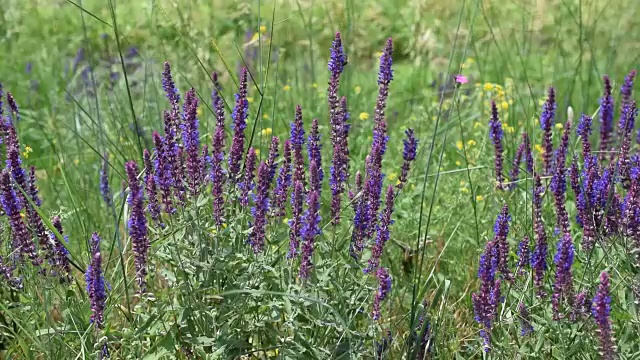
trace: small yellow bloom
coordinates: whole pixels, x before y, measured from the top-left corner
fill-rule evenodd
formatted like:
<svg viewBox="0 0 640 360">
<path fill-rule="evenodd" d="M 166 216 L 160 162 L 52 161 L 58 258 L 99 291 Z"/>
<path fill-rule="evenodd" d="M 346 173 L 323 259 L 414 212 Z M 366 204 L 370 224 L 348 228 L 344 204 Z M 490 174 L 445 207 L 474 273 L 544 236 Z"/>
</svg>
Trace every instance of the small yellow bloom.
<svg viewBox="0 0 640 360">
<path fill-rule="evenodd" d="M 388 177 L 390 181 L 391 181 L 395 180 L 398 176 L 397 173 L 393 172 L 392 172 L 390 173 L 389 173 Z"/>
<path fill-rule="evenodd" d="M 457 161 L 455 162 L 456 166 L 461 166 L 461 162 L 459 161 Z"/>
<path fill-rule="evenodd" d="M 263 34 L 267 32 L 267 27 L 265 25 L 261 25 L 259 28 L 260 32 L 261 33 Z"/>
<path fill-rule="evenodd" d="M 361 112 L 359 115 L 359 119 L 364 121 L 365 120 L 369 119 L 369 114 L 366 112 Z"/>
<path fill-rule="evenodd" d="M 476 145 L 477 144 L 475 140 L 471 139 L 467 141 L 467 146 L 471 147 L 472 146 Z"/>
<path fill-rule="evenodd" d="M 563 124 L 561 123 L 556 123 L 555 125 L 556 129 L 563 129 Z"/>
<path fill-rule="evenodd" d="M 475 199 L 477 200 L 475 201 L 483 201 L 484 199 L 485 198 L 481 195 L 477 195 Z"/>
<path fill-rule="evenodd" d="M 484 91 L 491 91 L 493 88 L 493 84 L 489 83 L 485 83 L 483 89 L 484 87 Z"/>
<path fill-rule="evenodd" d="M 505 111 L 507 111 L 509 108 L 509 103 L 507 101 L 503 101 L 501 104 L 502 109 Z"/>
<path fill-rule="evenodd" d="M 25 150 L 22 154 L 25 159 L 28 158 L 30 153 L 34 151 L 32 149 L 29 145 L 25 146 Z"/>
<path fill-rule="evenodd" d="M 255 149 L 256 156 L 259 156 L 260 154 L 260 149 Z"/>
<path fill-rule="evenodd" d="M 360 94 L 362 89 L 361 90 L 361 86 L 356 85 L 354 88 L 354 93 L 356 94 Z"/>
<path fill-rule="evenodd" d="M 272 134 L 272 128 L 266 128 L 262 130 L 261 133 L 262 136 L 268 136 Z"/>
<path fill-rule="evenodd" d="M 464 145 L 462 141 L 460 140 L 459 139 L 456 143 L 456 147 L 460 150 L 464 149 L 463 148 L 463 144 Z"/>
<path fill-rule="evenodd" d="M 252 97 L 247 97 L 247 101 L 248 103 L 252 103 L 254 102 L 254 98 Z"/>
<path fill-rule="evenodd" d="M 263 119 L 266 119 L 264 120 L 269 119 L 269 115 L 267 114 L 263 114 Z"/>
<path fill-rule="evenodd" d="M 284 92 L 290 91 L 291 87 L 290 85 L 284 85 L 283 87 L 283 91 L 286 91 Z"/>
<path fill-rule="evenodd" d="M 535 149 L 538 153 L 542 154 L 544 151 L 543 147 L 539 144 L 535 144 L 534 149 L 535 147 Z"/>
<path fill-rule="evenodd" d="M 469 189 L 465 187 L 461 187 L 459 190 L 460 192 L 465 193 L 469 193 Z"/>
</svg>

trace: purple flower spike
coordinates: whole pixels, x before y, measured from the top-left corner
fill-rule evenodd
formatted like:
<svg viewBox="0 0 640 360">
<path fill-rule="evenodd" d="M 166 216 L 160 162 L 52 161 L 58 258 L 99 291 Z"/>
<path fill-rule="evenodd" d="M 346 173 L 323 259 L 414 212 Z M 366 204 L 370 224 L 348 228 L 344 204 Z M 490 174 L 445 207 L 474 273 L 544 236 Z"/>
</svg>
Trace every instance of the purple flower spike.
<svg viewBox="0 0 640 360">
<path fill-rule="evenodd" d="M 591 155 L 591 145 L 589 139 L 592 129 L 591 130 L 592 122 L 592 118 L 588 116 L 583 114 L 580 119 L 576 131 L 578 136 L 581 138 L 582 142 L 583 159 L 586 161 Z"/>
<path fill-rule="evenodd" d="M 139 172 L 138 167 L 135 161 L 130 161 L 125 164 L 125 168 L 127 175 L 130 193 L 128 199 L 128 203 L 131 209 L 128 224 L 129 234 L 131 238 L 132 248 L 134 255 L 135 268 L 136 272 L 135 278 L 138 285 L 138 289 L 140 293 L 146 292 L 147 257 L 149 246 L 147 224 L 144 212 L 144 195 L 140 182 L 137 177 Z"/>
<path fill-rule="evenodd" d="M 543 289 L 544 287 L 544 276 L 547 269 L 547 254 L 548 248 L 547 241 L 547 237 L 542 217 L 542 196 L 545 188 L 541 185 L 541 179 L 539 175 L 535 174 L 534 176 L 533 199 L 533 224 L 535 236 L 535 247 L 531 259 L 531 264 L 533 275 L 534 286 L 538 297 L 545 297 L 546 295 Z"/>
<path fill-rule="evenodd" d="M 520 324 L 521 329 L 520 334 L 522 336 L 526 336 L 530 334 L 534 331 L 533 327 L 531 324 L 530 320 L 529 313 L 524 303 L 525 302 L 520 302 L 518 308 Z"/>
<path fill-rule="evenodd" d="M 246 127 L 246 121 L 248 113 L 249 104 L 247 98 L 247 90 L 248 72 L 246 68 L 242 68 L 240 79 L 240 84 L 238 92 L 235 96 L 236 102 L 232 113 L 233 125 L 233 129 L 234 133 L 228 159 L 229 163 L 229 176 L 231 180 L 236 181 L 240 172 L 240 167 L 244 149 L 245 136 L 244 131 Z"/>
<path fill-rule="evenodd" d="M 497 218 L 494 227 L 494 237 L 493 241 L 496 245 L 498 259 L 497 268 L 507 280 L 511 281 L 513 279 L 513 275 L 510 270 L 508 264 L 509 246 L 507 238 L 509 230 L 509 224 L 511 220 L 511 217 L 508 212 L 508 206 L 505 204 L 502 208 L 501 212 Z"/>
<path fill-rule="evenodd" d="M 320 192 L 319 187 L 311 187 L 309 194 L 307 197 L 307 209 L 304 215 L 304 223 L 301 230 L 302 246 L 299 276 L 302 279 L 308 279 L 311 268 L 313 266 L 312 261 L 314 247 L 315 237 L 321 233 L 319 225 L 321 218 L 319 213 L 320 207 Z M 310 183 L 315 183 L 314 179 L 318 179 L 319 166 L 314 160 L 310 165 Z"/>
<path fill-rule="evenodd" d="M 104 201 L 108 208 L 113 205 L 112 196 L 109 184 L 108 167 L 109 165 L 107 159 L 108 159 L 108 155 L 106 152 L 103 157 L 102 165 L 100 171 L 100 191 Z"/>
<path fill-rule="evenodd" d="M 512 189 L 516 187 L 516 183 L 518 179 L 518 176 L 520 172 L 520 165 L 522 161 L 522 157 L 524 156 L 526 149 L 527 144 L 523 141 L 519 146 L 514 157 L 512 168 L 510 174 L 510 183 L 509 188 Z M 523 137 L 527 135 L 523 134 Z"/>
<path fill-rule="evenodd" d="M 295 112 L 295 117 L 294 121 L 291 125 L 291 132 L 290 137 L 293 153 L 293 183 L 300 181 L 304 187 L 305 184 L 305 169 L 303 153 L 303 148 L 305 141 L 305 134 L 303 124 L 302 112 L 301 107 L 297 104 Z"/>
<path fill-rule="evenodd" d="M 410 128 L 405 131 L 406 138 L 403 141 L 404 146 L 403 153 L 403 163 L 400 177 L 399 177 L 397 186 L 400 190 L 407 181 L 411 163 L 416 159 L 418 141 L 415 137 L 414 130 Z"/>
<path fill-rule="evenodd" d="M 373 320 L 381 320 L 381 307 L 382 303 L 388 296 L 391 291 L 392 285 L 392 278 L 387 268 L 381 267 L 376 271 L 376 277 L 378 281 L 378 289 L 374 298 L 373 306 L 372 315 Z"/>
<path fill-rule="evenodd" d="M 309 163 L 315 162 L 318 166 L 317 180 L 310 177 L 310 184 L 311 188 L 320 190 L 320 183 L 322 182 L 324 175 L 322 168 L 321 148 L 321 144 L 319 131 L 318 126 L 318 119 L 313 119 L 312 124 L 312 128 L 308 138 L 308 145 L 307 143 Z M 318 182 L 314 184 L 314 180 Z"/>
<path fill-rule="evenodd" d="M 500 280 L 495 277 L 498 268 L 499 254 L 498 248 L 494 241 L 490 241 L 486 244 L 484 253 L 480 257 L 478 272 L 478 277 L 480 280 L 480 287 L 478 291 L 472 294 L 472 301 L 476 321 L 482 328 L 480 335 L 483 340 L 485 353 L 491 351 L 490 335 L 492 324 L 497 314 L 497 310 L 500 300 Z"/>
<path fill-rule="evenodd" d="M 489 136 L 493 143 L 494 147 L 494 158 L 496 178 L 496 186 L 499 190 L 503 188 L 503 182 L 504 182 L 502 173 L 503 169 L 503 150 L 502 141 L 503 133 L 502 126 L 501 122 L 499 118 L 497 106 L 493 100 L 491 106 L 491 118 L 489 124 L 490 131 Z"/>
<path fill-rule="evenodd" d="M 155 167 L 154 180 L 158 187 L 162 196 L 162 201 L 164 210 L 167 214 L 171 214 L 175 212 L 175 208 L 173 207 L 172 194 L 172 186 L 174 182 L 172 164 L 168 153 L 165 148 L 165 140 L 154 130 L 152 138 L 154 143 L 156 156 L 155 161 Z"/>
<path fill-rule="evenodd" d="M 340 217 L 341 197 L 343 193 L 348 169 L 348 152 L 347 137 L 348 129 L 346 109 L 346 98 L 338 99 L 339 78 L 346 63 L 346 57 L 343 49 L 339 32 L 338 32 L 333 43 L 328 67 L 331 74 L 327 93 L 330 125 L 331 125 L 331 139 L 333 147 L 333 162 L 330 172 L 330 182 L 332 190 L 332 195 L 331 216 L 333 225 L 337 225 L 340 221 Z"/>
<path fill-rule="evenodd" d="M 68 257 L 68 251 L 57 236 L 53 232 L 49 232 L 49 238 L 51 243 L 54 247 L 54 256 L 52 264 L 51 264 L 55 271 L 60 277 L 62 281 L 69 282 L 72 280 L 71 273 L 71 269 Z M 51 221 L 53 226 L 66 242 L 68 242 L 68 236 L 64 234 L 61 220 L 59 216 L 54 216 Z"/>
<path fill-rule="evenodd" d="M 620 120 L 618 125 L 618 129 L 619 135 L 621 138 L 627 127 L 626 119 L 628 115 L 629 107 L 633 101 L 631 97 L 633 89 L 634 80 L 637 73 L 635 69 L 634 69 L 626 76 L 623 84 L 620 89 L 621 99 L 621 103 Z M 633 128 L 633 126 L 630 127 Z"/>
<path fill-rule="evenodd" d="M 214 82 L 216 94 L 214 98 L 214 109 L 216 116 L 216 128 L 213 136 L 212 143 L 211 166 L 210 179 L 212 183 L 213 210 L 214 220 L 217 226 L 222 225 L 224 213 L 224 204 L 223 187 L 226 179 L 226 175 L 222 165 L 224 160 L 226 136 L 225 129 L 225 120 L 224 105 L 219 95 L 219 84 L 217 84 L 217 76 L 214 72 Z"/>
<path fill-rule="evenodd" d="M 255 167 L 256 169 L 257 155 L 255 150 L 252 146 L 248 152 L 246 159 L 245 166 L 245 172 L 244 177 L 242 182 L 238 183 L 238 185 L 241 191 L 239 201 L 241 206 L 246 207 L 249 203 L 249 194 L 254 187 Z"/>
<path fill-rule="evenodd" d="M 266 233 L 267 217 L 267 213 L 269 209 L 269 189 L 271 181 L 271 170 L 269 165 L 263 161 L 260 164 L 258 170 L 258 182 L 255 196 L 254 207 L 252 208 L 253 222 L 251 231 L 249 237 L 249 241 L 255 254 L 263 252 Z"/>
<path fill-rule="evenodd" d="M 531 263 L 531 258 L 529 244 L 530 241 L 528 236 L 525 236 L 523 240 L 519 243 L 518 247 L 518 251 L 517 255 L 518 255 L 517 271 L 517 275 L 521 276 L 525 274 L 525 268 Z"/>
<path fill-rule="evenodd" d="M 270 145 L 267 161 L 266 163 L 269 169 L 269 182 L 271 183 L 275 177 L 277 169 L 277 164 L 276 162 L 279 155 L 278 151 L 279 143 L 279 138 L 273 135 L 271 142 L 271 147 Z"/>
<path fill-rule="evenodd" d="M 342 44 L 340 32 L 336 32 L 335 38 L 332 44 L 331 50 L 331 54 L 330 59 L 328 63 L 328 69 L 331 73 L 333 77 L 338 77 L 343 72 L 345 64 L 347 66 L 347 61 Z"/>
<path fill-rule="evenodd" d="M 291 162 L 291 142 L 288 138 L 283 145 L 283 162 L 280 168 L 274 191 L 274 215 L 280 217 L 284 216 L 286 212 L 286 202 L 288 195 L 289 189 L 291 186 L 291 173 L 292 169 Z"/>
<path fill-rule="evenodd" d="M 568 149 L 568 144 L 571 127 L 571 122 L 567 121 L 565 125 L 561 143 L 557 151 L 556 158 L 556 168 L 551 181 L 550 188 L 554 194 L 555 204 L 557 215 L 557 232 L 564 232 L 568 231 L 569 225 L 569 219 L 565 205 L 566 185 L 566 157 Z"/>
<path fill-rule="evenodd" d="M 574 247 L 571 235 L 566 231 L 558 243 L 557 252 L 554 258 L 554 262 L 556 266 L 555 275 L 555 281 L 553 286 L 552 307 L 554 320 L 558 320 L 561 318 L 560 309 L 560 305 L 563 300 L 570 304 L 573 291 L 573 283 L 572 268 L 574 257 Z"/>
<path fill-rule="evenodd" d="M 600 276 L 600 282 L 596 294 L 593 299 L 591 310 L 596 324 L 600 342 L 600 353 L 603 360 L 612 360 L 617 358 L 616 350 L 616 346 L 613 339 L 613 334 L 610 316 L 611 307 L 610 286 L 609 277 L 607 273 L 603 271 Z"/>
<path fill-rule="evenodd" d="M 304 199 L 304 187 L 301 181 L 296 181 L 294 184 L 291 198 L 292 218 L 289 222 L 290 229 L 289 234 L 289 238 L 290 242 L 289 251 L 287 255 L 288 260 L 296 257 L 298 253 L 300 237 L 301 236 L 303 207 Z"/>
<path fill-rule="evenodd" d="M 183 143 L 186 154 L 186 158 L 187 180 L 190 192 L 192 196 L 197 196 L 199 192 L 199 188 L 203 181 L 202 177 L 204 164 L 200 155 L 199 124 L 197 116 L 198 99 L 192 87 L 186 94 L 183 108 L 184 116 L 184 121 L 181 126 Z"/>
<path fill-rule="evenodd" d="M 107 296 L 105 282 L 102 270 L 102 259 L 100 249 L 100 242 L 101 240 L 98 234 L 94 232 L 92 236 L 90 245 L 91 261 L 86 271 L 85 276 L 87 291 L 92 310 L 91 321 L 97 329 L 102 329 L 104 326 L 104 312 Z"/>
<path fill-rule="evenodd" d="M 11 231 L 11 237 L 13 240 L 13 248 L 17 251 L 17 255 L 22 261 L 25 256 L 29 258 L 34 266 L 38 267 L 42 264 L 42 260 L 38 257 L 37 250 L 25 223 L 23 222 L 20 211 L 22 210 L 22 203 L 16 194 L 11 180 L 11 176 L 7 169 L 2 171 L 0 185 L 2 192 L 0 198 L 4 211 L 8 218 Z"/>
<path fill-rule="evenodd" d="M 144 163 L 144 180 L 145 188 L 148 200 L 147 209 L 153 221 L 160 227 L 165 227 L 160 221 L 160 214 L 161 210 L 158 201 L 157 187 L 154 174 L 155 173 L 151 159 L 150 153 L 146 148 L 143 153 Z"/>
<path fill-rule="evenodd" d="M 551 173 L 553 151 L 552 130 L 555 120 L 555 113 L 556 109 L 555 94 L 554 87 L 549 87 L 547 100 L 543 106 L 542 112 L 540 118 L 540 125 L 543 132 L 543 141 L 542 145 L 543 149 L 543 175 L 550 175 Z"/>
<path fill-rule="evenodd" d="M 379 225 L 377 227 L 377 235 L 375 244 L 372 249 L 372 253 L 369 262 L 368 267 L 364 269 L 364 273 L 373 273 L 378 267 L 383 253 L 384 247 L 390 236 L 389 231 L 389 227 L 393 222 L 391 218 L 393 211 L 393 207 L 395 198 L 394 187 L 390 184 L 387 189 L 386 198 L 386 206 L 384 210 L 380 215 Z"/>
<path fill-rule="evenodd" d="M 600 148 L 599 146 L 600 154 L 600 162 L 604 161 L 606 158 L 606 153 L 610 148 L 612 140 L 614 109 L 614 101 L 612 95 L 612 89 L 609 77 L 605 75 L 603 78 L 604 84 L 604 94 L 600 101 Z"/>
</svg>

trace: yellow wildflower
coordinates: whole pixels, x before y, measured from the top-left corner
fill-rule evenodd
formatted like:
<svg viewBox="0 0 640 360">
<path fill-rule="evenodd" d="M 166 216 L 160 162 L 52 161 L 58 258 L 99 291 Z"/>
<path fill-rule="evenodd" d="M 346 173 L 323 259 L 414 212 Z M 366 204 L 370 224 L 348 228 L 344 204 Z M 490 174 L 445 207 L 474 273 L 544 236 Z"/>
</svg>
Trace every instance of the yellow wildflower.
<svg viewBox="0 0 640 360">
<path fill-rule="evenodd" d="M 485 198 L 481 195 L 477 195 L 475 199 L 477 200 L 475 201 L 483 201 L 484 199 Z"/>
<path fill-rule="evenodd" d="M 261 133 L 262 136 L 267 136 L 272 134 L 272 128 L 266 128 L 262 130 Z"/>
<path fill-rule="evenodd" d="M 356 94 L 360 94 L 362 89 L 361 90 L 361 86 L 357 85 L 354 88 L 354 93 Z"/>
<path fill-rule="evenodd" d="M 361 112 L 359 115 L 359 119 L 361 120 L 365 120 L 369 119 L 369 114 L 366 112 Z"/>
<path fill-rule="evenodd" d="M 462 141 L 460 140 L 459 139 L 456 143 L 456 147 L 460 150 L 464 149 L 463 148 L 463 144 L 464 145 Z"/>
<path fill-rule="evenodd" d="M 467 146 L 469 146 L 470 147 L 475 145 L 477 144 L 475 140 L 471 139 L 469 141 L 468 139 Z"/>
<path fill-rule="evenodd" d="M 32 149 L 29 145 L 25 146 L 25 150 L 22 154 L 24 158 L 28 158 L 30 153 L 34 151 Z"/>
<path fill-rule="evenodd" d="M 493 84 L 489 83 L 485 83 L 483 88 L 484 88 L 485 91 L 491 91 L 493 88 Z"/>
<path fill-rule="evenodd" d="M 259 28 L 260 33 L 264 34 L 265 33 L 267 32 L 267 27 L 265 25 L 261 25 Z"/>
<path fill-rule="evenodd" d="M 284 92 L 290 91 L 291 87 L 290 85 L 284 85 L 283 87 L 283 91 L 286 91 Z"/>
<path fill-rule="evenodd" d="M 254 99 L 253 97 L 247 97 L 247 102 L 249 103 L 253 103 Z"/>
</svg>

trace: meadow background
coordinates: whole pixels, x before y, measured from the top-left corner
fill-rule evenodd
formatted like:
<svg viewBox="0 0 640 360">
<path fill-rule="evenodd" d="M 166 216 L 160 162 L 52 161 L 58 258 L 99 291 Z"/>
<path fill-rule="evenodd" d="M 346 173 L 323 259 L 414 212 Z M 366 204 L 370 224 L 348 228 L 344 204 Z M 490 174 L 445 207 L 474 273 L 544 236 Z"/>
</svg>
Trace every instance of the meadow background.
<svg viewBox="0 0 640 360">
<path fill-rule="evenodd" d="M 409 180 L 396 202 L 391 237 L 383 257 L 394 279 L 394 289 L 385 306 L 385 324 L 370 323 L 354 343 L 334 343 L 324 352 L 307 343 L 325 323 L 329 312 L 318 311 L 315 319 L 306 318 L 304 331 L 292 325 L 288 335 L 247 344 L 226 343 L 218 331 L 183 341 L 166 334 L 204 328 L 207 324 L 191 324 L 188 318 L 202 316 L 199 305 L 180 311 L 172 308 L 189 289 L 175 284 L 175 292 L 159 292 L 132 316 L 120 301 L 107 302 L 112 325 L 106 337 L 121 344 L 111 352 L 115 358 L 167 358 L 188 356 L 176 350 L 189 343 L 202 358 L 340 358 L 376 358 L 376 345 L 389 329 L 396 340 L 386 356 L 401 359 L 409 351 L 400 339 L 410 338 L 410 322 L 423 298 L 428 300 L 435 358 L 483 358 L 470 296 L 477 288 L 478 257 L 493 234 L 493 223 L 504 201 L 510 202 L 512 216 L 523 220 L 512 226 L 524 233 L 530 225 L 530 178 L 517 184 L 519 191 L 503 192 L 495 190 L 492 144 L 488 136 L 489 100 L 497 100 L 505 130 L 505 163 L 510 164 L 524 130 L 538 145 L 542 135 L 537 122 L 548 86 L 556 87 L 559 122 L 565 122 L 568 105 L 577 113 L 597 114 L 604 73 L 610 75 L 617 90 L 628 71 L 637 67 L 640 54 L 640 20 L 634 1 L 567 0 L 503 1 L 486 0 L 280 1 L 183 1 L 7 0 L 0 2 L 0 84 L 17 99 L 22 117 L 17 124 L 24 164 L 34 165 L 45 215 L 62 217 L 72 258 L 82 265 L 89 262 L 87 242 L 94 230 L 103 235 L 103 252 L 109 252 L 106 275 L 116 299 L 129 290 L 121 281 L 117 246 L 127 238 L 121 204 L 113 212 L 105 206 L 100 191 L 101 154 L 108 153 L 112 191 L 119 205 L 125 162 L 133 158 L 142 164 L 141 148 L 153 148 L 151 133 L 162 128 L 162 110 L 167 107 L 160 81 L 163 61 L 170 61 L 179 90 L 185 91 L 193 85 L 202 101 L 198 112 L 203 143 L 210 143 L 215 124 L 210 101 L 211 71 L 218 71 L 228 109 L 232 107 L 241 65 L 251 69 L 249 131 L 255 123 L 254 145 L 266 156 L 271 134 L 286 138 L 298 103 L 305 111 L 305 127 L 317 116 L 322 134 L 327 134 L 327 62 L 334 33 L 340 30 L 348 61 L 339 92 L 349 98 L 351 159 L 360 168 L 369 149 L 377 88 L 376 77 L 379 55 L 388 36 L 394 39 L 394 74 L 387 111 L 390 142 L 384 164 L 387 182 L 394 183 L 399 174 L 404 130 L 414 128 L 420 147 Z M 14 304 L 9 300 L 0 308 L 7 320 L 0 329 L 0 358 L 93 358 L 95 338 L 88 325 L 89 312 L 81 274 L 77 292 L 40 279 L 43 291 L 29 290 Z M 562 331 L 540 331 L 532 341 L 506 340 L 491 357 L 511 356 L 519 349 L 521 358 L 597 358 L 596 342 L 568 340 L 584 329 Z M 376 284 L 355 277 L 349 290 L 334 283 L 331 266 L 322 267 L 322 291 L 312 291 L 320 301 L 344 303 L 362 300 L 358 287 L 373 290 Z M 247 313 L 282 312 L 315 304 L 294 297 L 263 293 L 246 308 Z M 638 356 L 638 317 L 629 309 L 628 327 L 620 333 L 628 359 Z M 261 264 L 264 268 L 247 270 L 248 252 L 220 271 L 265 272 L 266 267 L 276 268 L 266 278 L 278 284 L 285 263 Z M 268 334 L 270 324 L 257 318 L 234 324 L 249 333 Z M 323 153 L 327 163 L 332 153 L 328 135 L 323 135 Z M 167 311 L 189 330 L 163 322 Z M 451 76 L 463 73 L 470 81 L 457 87 Z M 516 333 L 517 324 L 505 324 L 505 333 Z M 181 221 L 188 222 L 203 215 L 189 213 Z M 224 302 L 214 291 L 207 301 Z M 256 343 L 271 344 L 256 352 Z"/>
</svg>

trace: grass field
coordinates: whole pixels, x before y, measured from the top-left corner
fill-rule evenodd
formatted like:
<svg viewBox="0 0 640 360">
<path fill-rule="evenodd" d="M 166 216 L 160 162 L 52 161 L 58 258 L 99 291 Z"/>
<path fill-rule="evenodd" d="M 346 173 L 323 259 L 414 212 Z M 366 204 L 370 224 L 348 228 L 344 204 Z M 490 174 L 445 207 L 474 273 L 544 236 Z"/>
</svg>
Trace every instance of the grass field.
<svg viewBox="0 0 640 360">
<path fill-rule="evenodd" d="M 0 85 L 18 101 L 19 118 L 5 95 L 1 153 L 8 159 L 3 173 L 0 264 L 12 271 L 0 280 L 0 359 L 72 359 L 76 358 L 157 359 L 328 359 L 615 358 L 640 358 L 639 289 L 640 213 L 628 210 L 640 205 L 636 129 L 617 128 L 631 103 L 620 92 L 628 72 L 639 67 L 640 26 L 634 1 L 558 0 L 513 1 L 479 0 L 288 1 L 185 1 L 7 0 L 0 2 Z M 272 135 L 280 138 L 276 177 L 280 177 L 284 140 L 289 139 L 297 105 L 301 106 L 306 136 L 312 132 L 312 119 L 318 119 L 322 159 L 316 161 L 304 145 L 304 220 L 312 223 L 313 193 L 319 195 L 317 233 L 303 226 L 302 243 L 315 246 L 310 277 L 299 276 L 302 258 L 287 259 L 295 214 L 287 194 L 283 216 L 270 215 L 260 230 L 260 206 L 276 206 L 276 185 L 265 185 L 274 197 L 262 203 L 260 165 L 244 194 L 245 175 L 231 176 L 227 166 L 233 135 L 242 67 L 248 70 L 246 139 L 241 156 L 252 146 L 267 169 Z M 186 102 L 188 89 L 195 89 L 199 130 L 191 141 L 177 133 L 185 164 L 172 187 L 188 186 L 186 198 L 172 197 L 176 212 L 154 218 L 142 150 L 148 149 L 153 161 L 161 157 L 153 133 L 168 134 L 162 113 L 171 109 L 163 84 L 164 61 L 168 61 L 181 99 Z M 388 142 L 382 163 L 383 180 L 379 223 L 374 219 L 360 258 L 349 255 L 366 189 L 356 187 L 357 170 L 369 181 L 375 156 L 380 61 L 388 37 L 393 39 L 393 73 L 384 120 Z M 348 177 L 344 182 L 341 224 L 331 224 L 333 150 L 328 61 L 338 31 L 348 60 L 340 77 L 338 94 L 348 100 Z M 490 124 L 492 100 L 500 113 L 505 183 L 525 133 L 529 136 L 535 164 L 531 170 L 518 162 L 519 178 L 503 190 L 496 186 L 495 141 Z M 217 127 L 215 109 L 226 112 L 225 182 L 207 174 L 193 189 L 190 160 L 215 164 L 214 155 L 198 157 L 204 143 L 211 152 Z M 537 223 L 548 236 L 547 272 L 540 281 L 548 296 L 538 296 L 534 268 L 511 280 L 503 262 L 520 271 L 518 244 L 528 235 L 532 253 L 541 241 Z M 67 249 L 72 268 L 67 278 L 48 257 L 43 265 L 33 267 L 19 238 L 20 222 L 42 258 L 48 250 L 38 231 Z M 384 275 L 363 273 L 384 231 L 385 194 L 388 185 L 396 186 L 389 240 L 382 246 L 379 268 L 388 269 L 393 285 L 388 295 Z M 544 108 L 549 86 L 555 88 L 556 108 L 552 122 L 553 170 L 544 171 Z M 591 184 L 583 137 L 574 132 L 584 113 L 593 117 L 593 152 L 598 158 L 596 185 Z M 615 127 L 604 146 L 602 138 L 604 74 L 612 79 Z M 479 311 L 471 296 L 498 284 L 490 325 L 478 323 Z M 413 128 L 419 145 L 406 182 L 400 188 L 405 134 Z M 19 157 L 25 172 L 32 165 L 42 205 L 22 187 L 11 154 Z M 607 298 L 600 273 L 610 276 L 612 342 L 607 342 L 608 312 L 598 300 Z M 213 216 L 216 181 L 224 183 L 224 219 L 218 223 Z M 594 250 L 585 245 L 585 211 L 596 223 L 597 243 Z M 508 204 L 511 223 L 503 244 L 496 220 L 504 204 Z M 544 192 L 539 209 L 532 203 L 534 174 L 541 175 Z M 500 276 L 479 276 L 479 264 L 496 260 Z M 584 210 L 579 193 L 605 200 Z M 221 103 L 214 103 L 212 73 L 219 75 Z M 313 162 L 325 172 L 320 188 L 314 188 Z M 190 132 L 186 104 L 178 132 Z M 510 246 L 500 259 L 488 244 Z M 381 299 L 380 319 L 372 319 L 372 303 Z M 251 246 L 262 235 L 267 241 L 256 254 Z M 522 322 L 533 324 L 533 332 L 520 337 Z M 556 219 L 566 210 L 570 224 L 564 228 Z M 568 278 L 562 278 L 562 258 L 569 258 Z M 570 119 L 572 126 L 568 142 L 561 139 Z M 103 238 L 97 250 L 91 237 L 95 231 Z M 554 164 L 562 152 L 566 153 L 565 167 Z M 570 164 L 579 169 L 574 187 Z M 19 143 L 12 141 L 10 128 L 16 127 Z M 568 191 L 557 196 L 559 179 Z M 96 293 L 105 292 L 103 310 Z M 53 226 L 58 215 L 65 231 Z M 160 190 L 163 177 L 151 177 Z"/>
</svg>

